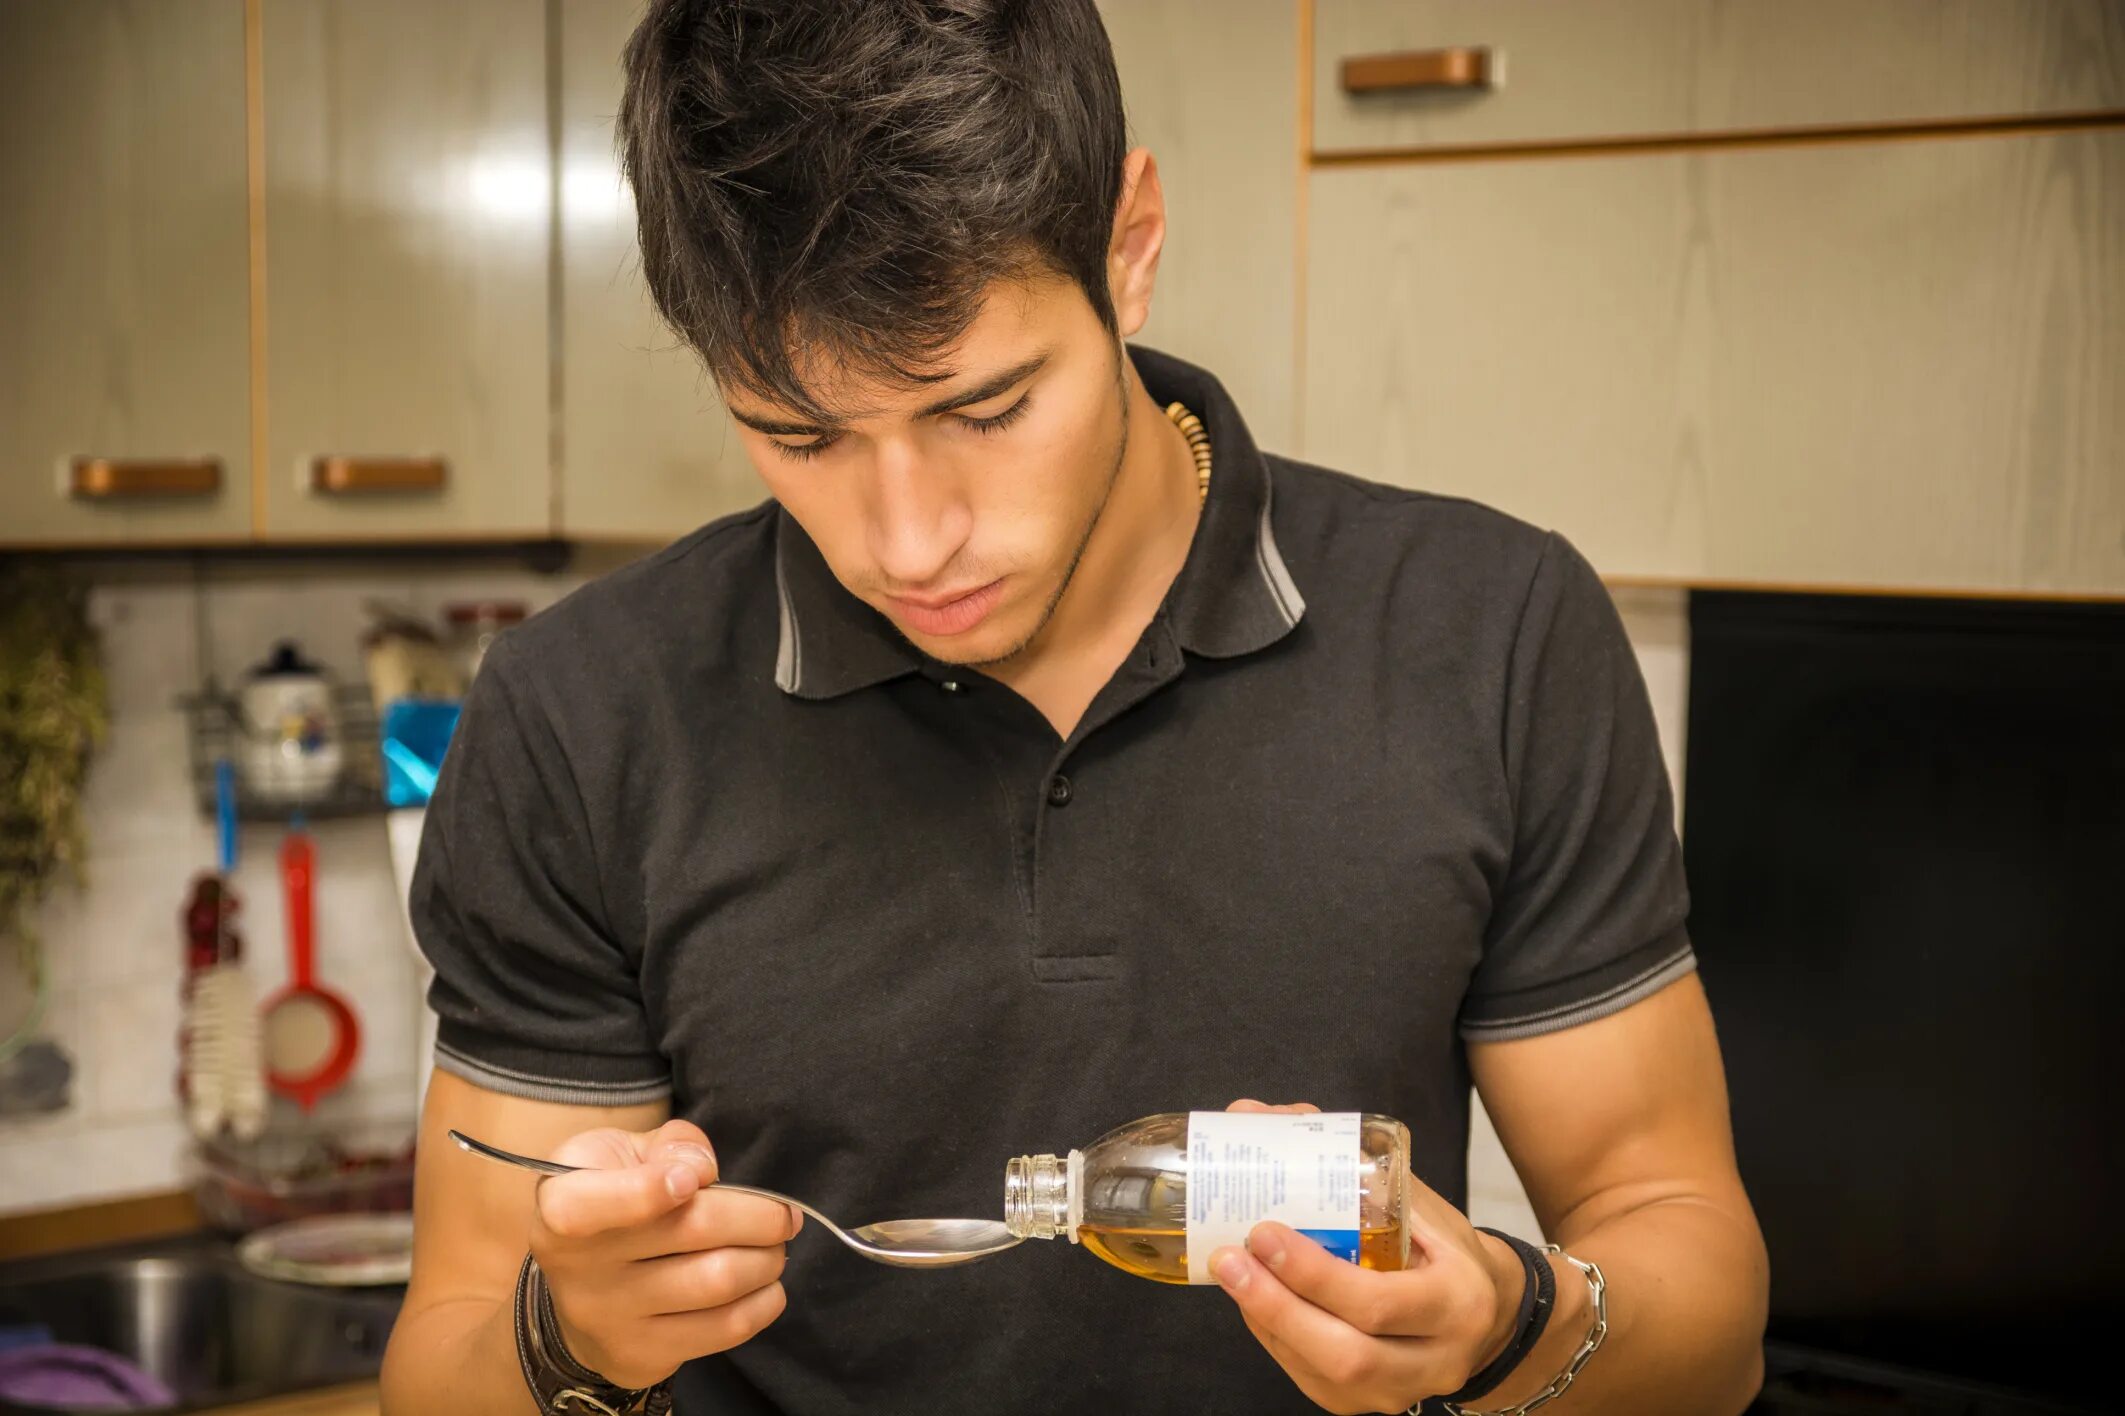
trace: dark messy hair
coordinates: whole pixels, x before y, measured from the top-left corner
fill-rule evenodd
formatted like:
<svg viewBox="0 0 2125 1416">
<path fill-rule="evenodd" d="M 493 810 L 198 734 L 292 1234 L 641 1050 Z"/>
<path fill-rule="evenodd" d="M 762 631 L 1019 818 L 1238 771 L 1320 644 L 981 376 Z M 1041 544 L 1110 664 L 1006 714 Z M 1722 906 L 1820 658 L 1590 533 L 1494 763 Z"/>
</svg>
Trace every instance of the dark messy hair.
<svg viewBox="0 0 2125 1416">
<path fill-rule="evenodd" d="M 661 313 L 718 379 L 823 421 L 833 418 L 798 377 L 798 350 L 837 370 L 917 386 L 946 377 L 933 363 L 978 315 L 981 292 L 994 281 L 1063 276 L 1078 285 L 1110 332 L 1118 329 L 1104 267 L 1127 147 L 1121 92 L 1108 39 L 1092 0 L 653 0 L 625 50 L 626 85 L 618 125 L 624 171 L 635 193 L 644 276 Z"/>
</svg>

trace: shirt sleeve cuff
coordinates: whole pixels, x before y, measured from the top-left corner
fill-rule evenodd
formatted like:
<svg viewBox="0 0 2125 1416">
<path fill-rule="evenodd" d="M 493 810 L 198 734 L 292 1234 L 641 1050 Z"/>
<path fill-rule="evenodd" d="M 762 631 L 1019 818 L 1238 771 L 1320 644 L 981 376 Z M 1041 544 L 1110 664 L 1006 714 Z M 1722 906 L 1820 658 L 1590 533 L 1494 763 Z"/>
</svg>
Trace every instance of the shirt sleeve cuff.
<svg viewBox="0 0 2125 1416">
<path fill-rule="evenodd" d="M 1559 1031 L 1617 1013 L 1694 971 L 1698 965 L 1685 931 L 1677 928 L 1607 965 L 1560 982 L 1466 1001 L 1458 1028 L 1467 1042 L 1503 1042 Z"/>
<path fill-rule="evenodd" d="M 489 1055 L 477 1055 L 460 1040 L 449 1037 L 447 1030 L 440 1030 L 435 1047 L 435 1067 L 487 1090 L 527 1099 L 578 1105 L 618 1107 L 659 1100 L 672 1094 L 670 1075 L 643 1073 L 635 1077 L 594 1078 L 552 1075 L 553 1068 L 529 1068 L 513 1059 L 506 1062 Z M 550 1061 L 577 1060 L 558 1053 Z"/>
</svg>

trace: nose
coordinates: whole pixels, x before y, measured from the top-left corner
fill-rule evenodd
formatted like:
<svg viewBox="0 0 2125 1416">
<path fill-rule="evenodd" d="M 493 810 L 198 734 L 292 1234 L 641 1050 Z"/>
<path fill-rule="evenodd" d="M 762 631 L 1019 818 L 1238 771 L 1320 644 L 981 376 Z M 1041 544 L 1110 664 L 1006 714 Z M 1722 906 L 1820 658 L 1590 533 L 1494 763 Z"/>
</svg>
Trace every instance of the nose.
<svg viewBox="0 0 2125 1416">
<path fill-rule="evenodd" d="M 879 440 L 873 472 L 868 532 L 869 549 L 875 563 L 894 588 L 917 589 L 936 583 L 963 547 L 971 529 L 971 512 L 956 480 L 936 462 L 926 462 L 911 439 Z"/>
</svg>

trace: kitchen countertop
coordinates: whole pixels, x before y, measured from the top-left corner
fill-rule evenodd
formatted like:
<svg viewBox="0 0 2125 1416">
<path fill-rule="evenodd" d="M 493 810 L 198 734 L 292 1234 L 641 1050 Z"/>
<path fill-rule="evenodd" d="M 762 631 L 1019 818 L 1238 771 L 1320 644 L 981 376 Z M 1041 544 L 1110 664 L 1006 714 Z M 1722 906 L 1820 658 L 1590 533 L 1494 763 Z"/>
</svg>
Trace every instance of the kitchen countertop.
<svg viewBox="0 0 2125 1416">
<path fill-rule="evenodd" d="M 380 1396 L 376 1383 L 356 1383 L 332 1388 L 231 1406 L 212 1408 L 216 1416 L 377 1416 L 380 1411 Z"/>
</svg>

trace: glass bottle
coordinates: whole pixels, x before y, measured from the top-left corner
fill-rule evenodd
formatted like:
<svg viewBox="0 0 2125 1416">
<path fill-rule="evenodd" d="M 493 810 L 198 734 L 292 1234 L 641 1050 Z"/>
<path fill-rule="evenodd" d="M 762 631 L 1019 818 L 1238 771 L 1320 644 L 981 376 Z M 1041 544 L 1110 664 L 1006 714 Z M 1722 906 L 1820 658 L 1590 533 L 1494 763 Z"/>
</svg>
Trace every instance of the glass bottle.
<svg viewBox="0 0 2125 1416">
<path fill-rule="evenodd" d="M 1210 1252 L 1227 1244 L 1242 1245 L 1255 1222 L 1281 1220 L 1363 1267 L 1398 1271 L 1408 1263 L 1409 1133 L 1401 1122 L 1377 1114 L 1189 1112 L 1153 1115 L 1114 1129 L 1083 1150 L 1016 1157 L 1006 1164 L 1004 1221 L 1013 1236 L 1070 1239 L 1132 1275 L 1175 1284 L 1216 1282 L 1208 1268 Z"/>
</svg>

